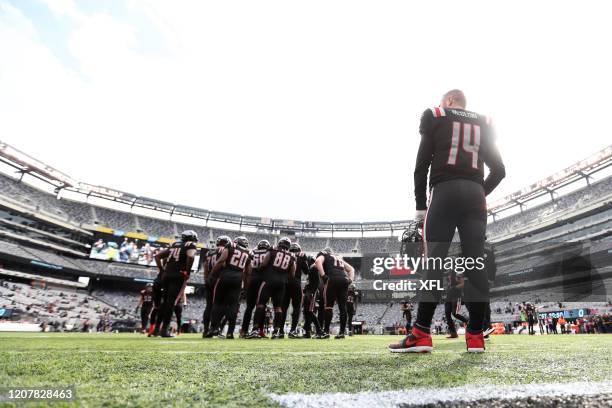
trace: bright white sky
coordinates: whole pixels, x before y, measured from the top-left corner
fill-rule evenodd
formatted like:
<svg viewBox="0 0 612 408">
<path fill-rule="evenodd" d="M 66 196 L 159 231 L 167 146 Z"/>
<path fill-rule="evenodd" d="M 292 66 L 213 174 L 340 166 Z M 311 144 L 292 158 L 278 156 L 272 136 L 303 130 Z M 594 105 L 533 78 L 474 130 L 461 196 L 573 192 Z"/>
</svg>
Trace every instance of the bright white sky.
<svg viewBox="0 0 612 408">
<path fill-rule="evenodd" d="M 610 48 L 612 33 L 610 2 L 542 1 L 483 2 L 337 1 L 142 1 L 0 0 L 0 138 L 78 179 L 150 197 L 214 210 L 269 217 L 329 221 L 365 221 L 407 219 L 414 211 L 412 171 L 418 140 L 418 121 L 423 109 L 439 104 L 440 95 L 450 88 L 462 88 L 468 96 L 468 108 L 494 117 L 508 176 L 493 197 L 503 196 L 607 146 L 611 139 L 606 112 L 612 92 Z"/>
</svg>

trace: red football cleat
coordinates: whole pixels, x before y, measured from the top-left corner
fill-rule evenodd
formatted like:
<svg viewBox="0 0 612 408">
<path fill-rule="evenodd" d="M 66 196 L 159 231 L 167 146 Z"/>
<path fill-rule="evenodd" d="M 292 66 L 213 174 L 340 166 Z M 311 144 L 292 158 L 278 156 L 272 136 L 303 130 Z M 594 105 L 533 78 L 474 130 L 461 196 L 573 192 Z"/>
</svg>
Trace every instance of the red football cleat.
<svg viewBox="0 0 612 408">
<path fill-rule="evenodd" d="M 480 332 L 476 334 L 472 334 L 466 331 L 465 337 L 466 341 L 467 352 L 472 353 L 483 353 L 485 350 L 485 342 L 483 332 Z"/>
<path fill-rule="evenodd" d="M 398 343 L 389 345 L 389 351 L 393 353 L 430 353 L 433 348 L 431 335 L 420 330 L 416 327 L 413 327 L 411 333 Z"/>
</svg>

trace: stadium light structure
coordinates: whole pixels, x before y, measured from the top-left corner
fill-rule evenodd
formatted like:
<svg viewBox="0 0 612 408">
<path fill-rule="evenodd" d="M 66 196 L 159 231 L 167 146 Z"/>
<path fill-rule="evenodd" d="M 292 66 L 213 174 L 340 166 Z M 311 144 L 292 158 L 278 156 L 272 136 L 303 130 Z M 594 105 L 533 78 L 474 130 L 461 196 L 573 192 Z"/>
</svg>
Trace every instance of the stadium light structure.
<svg viewBox="0 0 612 408">
<path fill-rule="evenodd" d="M 209 221 L 232 225 L 253 227 L 261 230 L 306 233 L 321 233 L 352 232 L 362 236 L 366 232 L 389 232 L 404 231 L 412 225 L 413 220 L 366 222 L 345 222 L 339 223 L 329 222 L 276 219 L 215 211 L 181 205 L 151 198 L 143 197 L 113 189 L 81 182 L 1 141 L 0 142 L 0 161 L 16 169 L 23 174 L 25 172 L 53 186 L 53 190 L 58 194 L 61 189 L 80 194 L 86 197 L 90 196 L 126 205 L 130 208 L 137 207 L 167 214 L 169 218 L 173 215 L 178 215 Z M 548 193 L 554 200 L 554 191 L 584 178 L 588 183 L 591 175 L 612 165 L 612 144 L 589 157 L 492 203 L 487 210 L 495 221 L 502 212 L 518 206 L 522 210 L 526 203 Z"/>
</svg>

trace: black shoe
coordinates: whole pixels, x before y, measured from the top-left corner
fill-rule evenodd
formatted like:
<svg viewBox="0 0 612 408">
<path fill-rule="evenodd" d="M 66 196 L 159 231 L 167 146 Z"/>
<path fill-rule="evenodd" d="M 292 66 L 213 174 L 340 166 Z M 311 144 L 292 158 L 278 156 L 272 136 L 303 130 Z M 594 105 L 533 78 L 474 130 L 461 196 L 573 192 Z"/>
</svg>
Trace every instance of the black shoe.
<svg viewBox="0 0 612 408">
<path fill-rule="evenodd" d="M 353 336 L 353 331 L 349 331 L 349 335 L 348 333 L 349 337 L 351 337 Z"/>
<path fill-rule="evenodd" d="M 297 332 L 295 331 L 290 331 L 288 335 L 288 338 L 292 339 L 296 339 L 300 338 Z"/>
<path fill-rule="evenodd" d="M 345 338 L 345 334 L 344 333 L 340 333 L 334 337 L 336 338 L 334 339 L 343 339 Z"/>
<path fill-rule="evenodd" d="M 284 339 L 285 337 L 285 336 L 284 332 L 280 331 L 281 332 L 274 332 L 274 335 L 273 333 L 272 338 L 279 339 Z"/>
<path fill-rule="evenodd" d="M 211 330 L 205 334 L 204 338 L 212 338 L 219 335 L 219 331 L 215 330 Z"/>
<path fill-rule="evenodd" d="M 232 334 L 227 334 L 225 337 L 225 339 L 234 339 L 234 335 Z"/>
<path fill-rule="evenodd" d="M 257 330 L 253 330 L 244 337 L 247 339 L 259 339 L 263 338 Z"/>
<path fill-rule="evenodd" d="M 175 335 L 168 332 L 163 332 L 160 336 L 160 337 L 165 338 L 174 338 L 175 336 Z"/>
<path fill-rule="evenodd" d="M 308 339 L 312 338 L 311 333 L 306 333 L 301 337 L 304 339 Z"/>
<path fill-rule="evenodd" d="M 317 334 L 315 338 L 318 339 L 329 339 L 330 337 L 331 336 L 327 333 L 319 333 L 321 334 Z"/>
</svg>

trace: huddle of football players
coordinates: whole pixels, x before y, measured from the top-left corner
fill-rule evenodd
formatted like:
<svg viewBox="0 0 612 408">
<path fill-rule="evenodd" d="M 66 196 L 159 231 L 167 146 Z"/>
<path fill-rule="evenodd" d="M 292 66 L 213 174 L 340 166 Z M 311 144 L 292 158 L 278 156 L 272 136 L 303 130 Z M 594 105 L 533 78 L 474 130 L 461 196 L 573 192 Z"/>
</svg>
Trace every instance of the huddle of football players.
<svg viewBox="0 0 612 408">
<path fill-rule="evenodd" d="M 274 247 L 268 240 L 261 240 L 254 249 L 250 250 L 248 239 L 242 235 L 233 239 L 223 234 L 216 239 L 216 247 L 208 251 L 203 259 L 205 309 L 203 314 L 204 338 L 219 337 L 233 340 L 240 303 L 243 299 L 246 305 L 239 334 L 240 338 L 253 339 L 268 338 L 265 331 L 266 307 L 270 301 L 274 312 L 272 339 L 280 339 L 285 337 L 284 329 L 290 304 L 292 308 L 290 330 L 287 334 L 289 338 L 308 338 L 329 339 L 334 304 L 338 304 L 340 327 L 335 339 L 342 339 L 346 336 L 347 322 L 355 312 L 349 288 L 354 278 L 354 268 L 343 260 L 329 248 L 325 248 L 314 258 L 304 253 L 299 245 L 284 237 L 279 239 Z M 146 296 L 147 308 L 152 309 L 150 335 L 154 336 L 171 337 L 170 324 L 172 314 L 182 295 L 195 259 L 197 235 L 193 230 L 183 231 L 180 240 L 158 254 L 155 259 L 160 272 L 154 283 L 147 286 L 142 296 Z M 299 336 L 298 331 L 301 310 L 304 317 L 304 336 Z M 226 335 L 221 334 L 227 324 Z M 301 281 L 305 276 L 304 287 Z"/>
<path fill-rule="evenodd" d="M 286 334 L 291 338 L 300 338 L 297 330 L 301 311 L 304 315 L 304 338 L 311 338 L 313 324 L 315 329 L 315 338 L 324 339 L 329 338 L 329 328 L 333 314 L 333 306 L 337 302 L 340 313 L 340 331 L 336 338 L 344 338 L 346 327 L 346 311 L 347 289 L 354 277 L 354 269 L 326 247 L 314 258 L 304 253 L 298 243 L 293 243 L 287 238 L 280 238 L 274 247 L 266 240 L 261 240 L 252 251 L 248 249 L 248 240 L 241 236 L 232 240 L 226 236 L 220 236 L 217 240 L 217 248 L 207 254 L 205 262 L 206 296 L 212 303 L 212 322 L 209 328 L 205 327 L 204 337 L 222 336 L 221 318 L 225 318 L 228 325 L 227 333 L 223 338 L 234 339 L 234 329 L 241 298 L 245 300 L 246 305 L 239 334 L 241 338 L 258 339 L 267 337 L 265 331 L 266 306 L 271 302 L 274 314 L 272 339 L 285 338 L 284 326 L 290 304 L 292 308 L 290 332 Z M 316 301 L 323 302 L 323 313 L 315 314 Z M 223 282 L 233 278 L 233 286 L 229 289 Z M 306 278 L 302 288 L 302 275 Z"/>
</svg>

